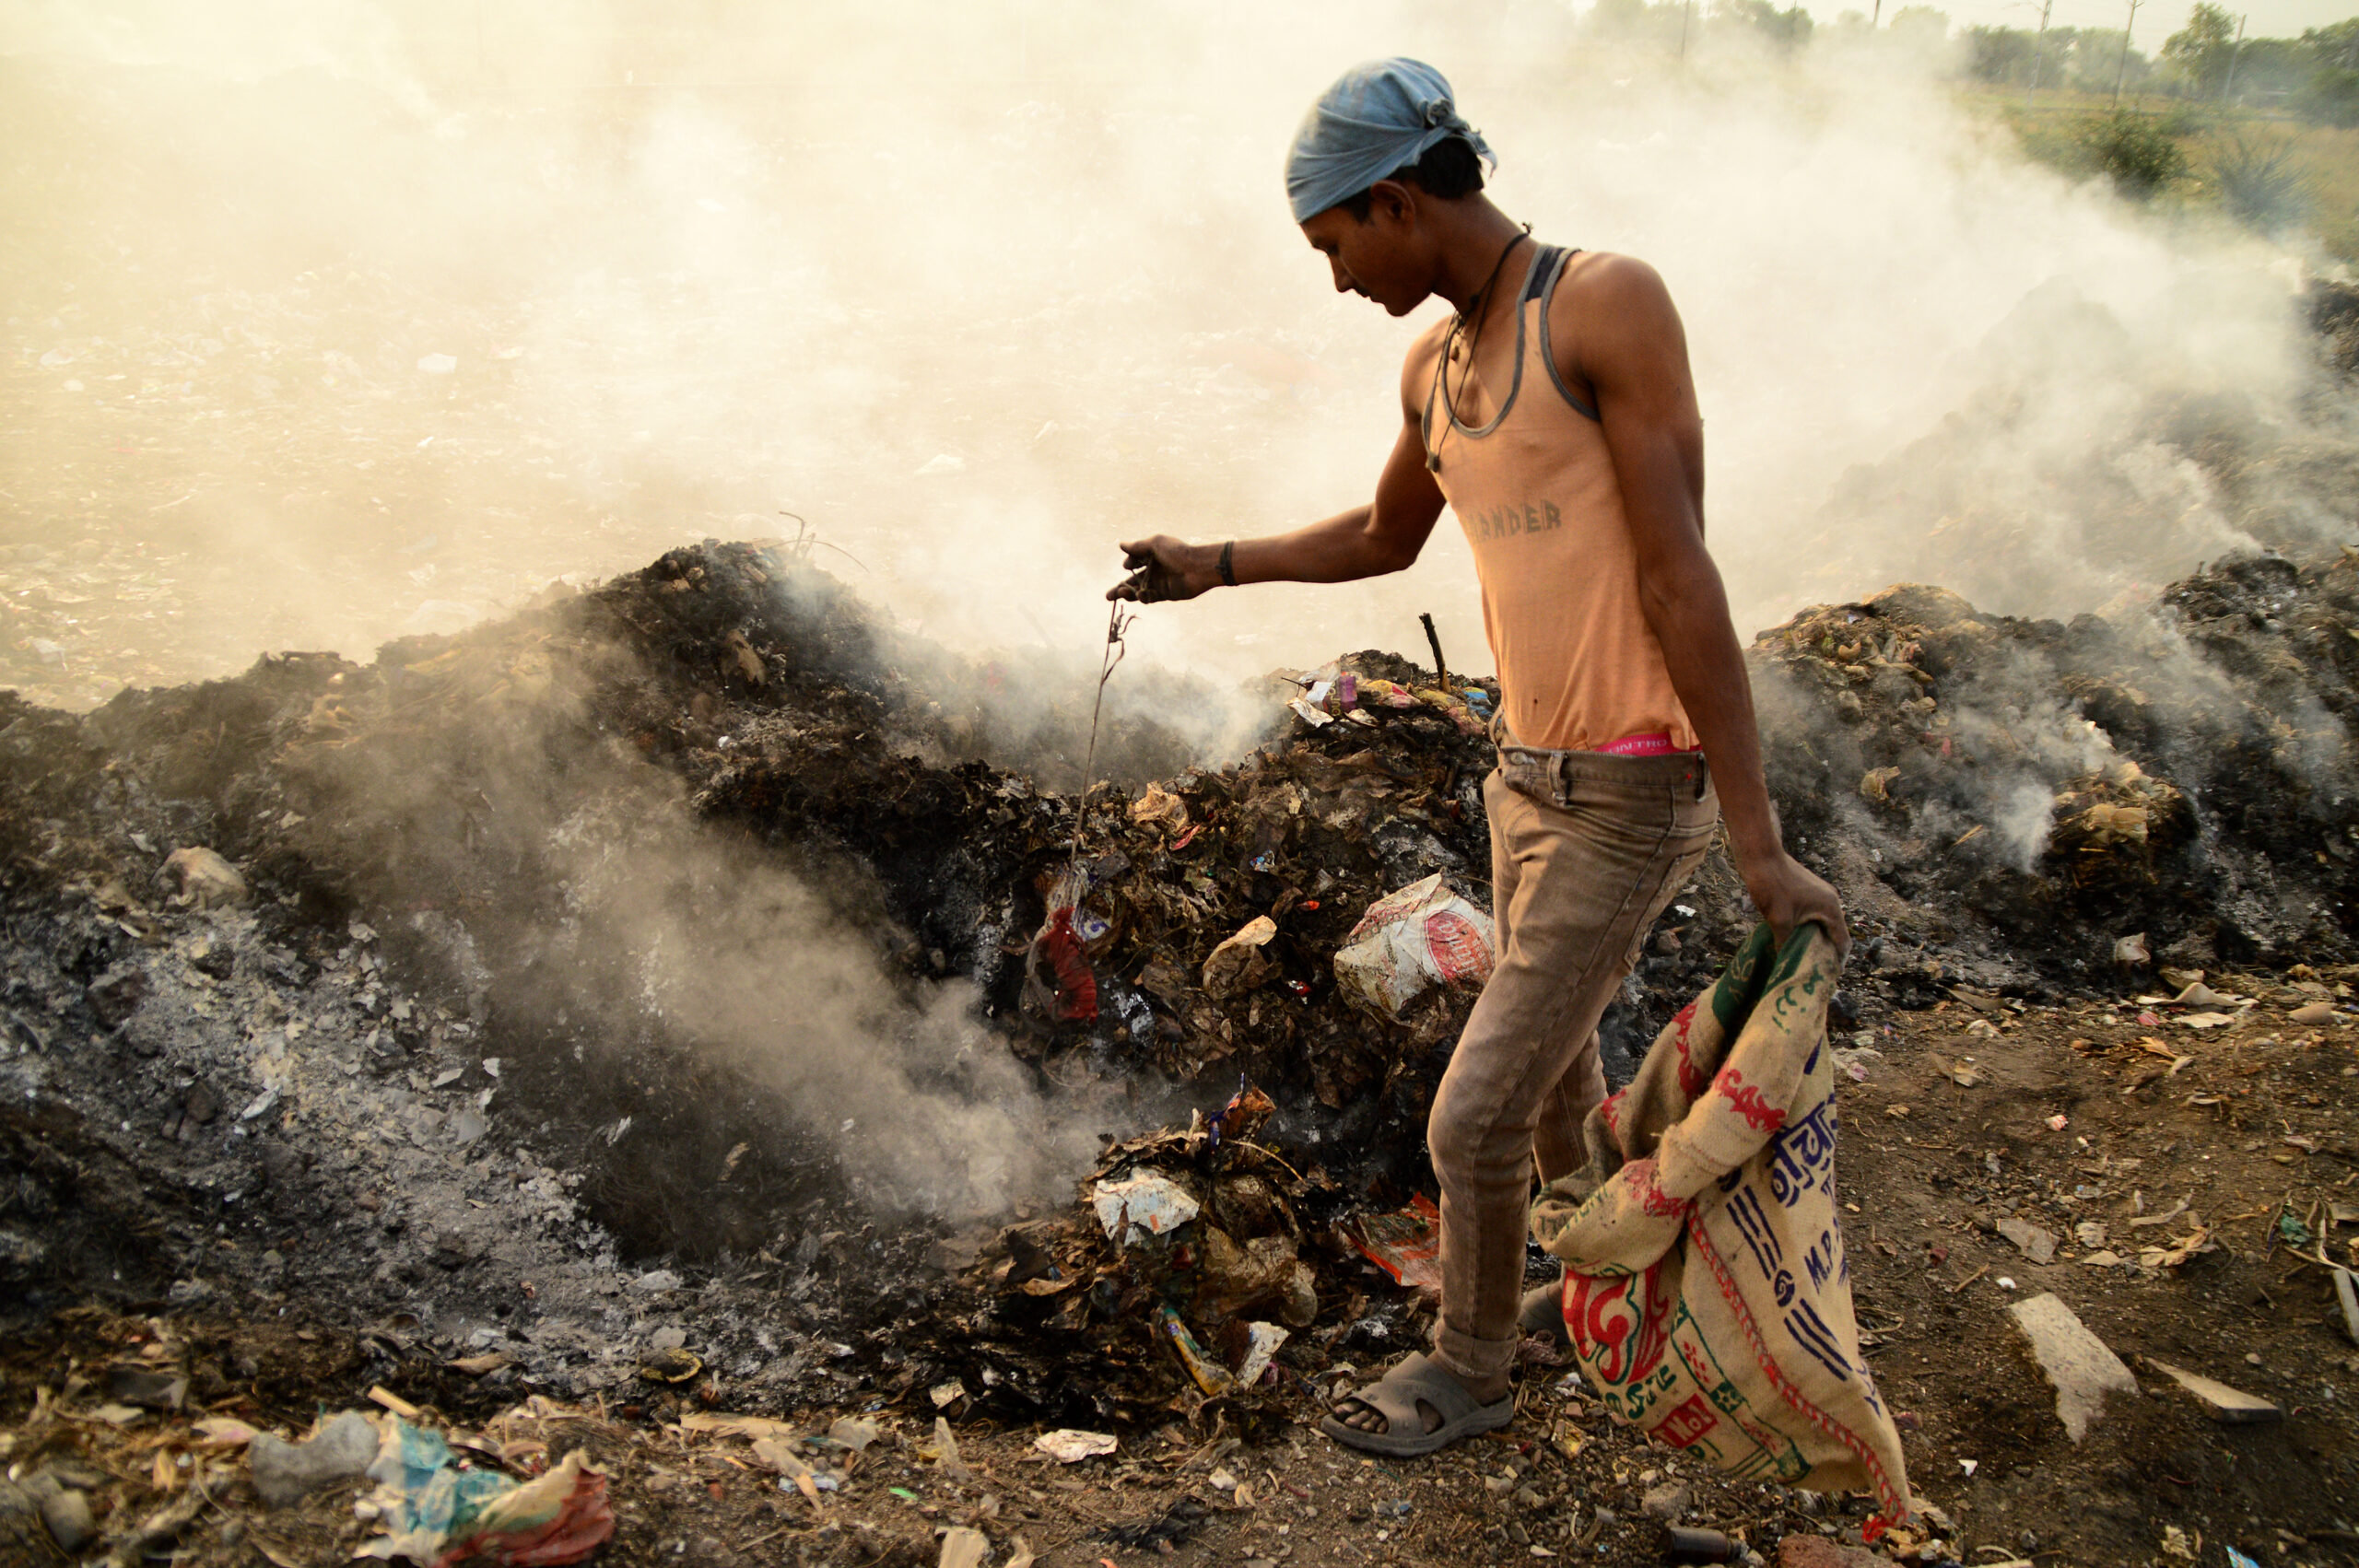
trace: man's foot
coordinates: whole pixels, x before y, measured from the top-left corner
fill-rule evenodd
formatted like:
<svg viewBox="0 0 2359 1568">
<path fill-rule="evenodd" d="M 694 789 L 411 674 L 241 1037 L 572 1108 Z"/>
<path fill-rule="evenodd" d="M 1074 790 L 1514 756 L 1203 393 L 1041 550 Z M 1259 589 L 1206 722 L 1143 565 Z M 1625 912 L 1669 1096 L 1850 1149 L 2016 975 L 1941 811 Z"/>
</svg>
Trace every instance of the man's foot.
<svg viewBox="0 0 2359 1568">
<path fill-rule="evenodd" d="M 1461 1438 L 1502 1427 L 1513 1419 L 1515 1404 L 1507 1375 L 1472 1382 L 1449 1373 L 1421 1352 L 1411 1352 L 1377 1381 L 1339 1402 L 1320 1424 L 1327 1434 L 1355 1448 L 1405 1458 L 1431 1453 Z"/>
<path fill-rule="evenodd" d="M 1526 1336 L 1543 1338 L 1560 1349 L 1570 1344 L 1570 1336 L 1563 1313 L 1563 1281 L 1561 1275 L 1555 1282 L 1534 1287 L 1522 1297 L 1518 1318 L 1518 1328 Z"/>
<path fill-rule="evenodd" d="M 1388 1432 L 1391 1424 L 1381 1411 L 1356 1396 L 1347 1396 L 1332 1409 L 1333 1420 L 1356 1431 L 1381 1434 Z M 1489 1379 L 1471 1382 L 1435 1364 L 1434 1372 L 1457 1383 L 1476 1404 L 1489 1406 L 1507 1397 L 1511 1386 L 1508 1374 L 1502 1373 Z M 1427 1398 L 1418 1398 L 1414 1403 L 1424 1432 L 1429 1433 L 1438 1429 L 1444 1421 L 1441 1412 Z"/>
</svg>

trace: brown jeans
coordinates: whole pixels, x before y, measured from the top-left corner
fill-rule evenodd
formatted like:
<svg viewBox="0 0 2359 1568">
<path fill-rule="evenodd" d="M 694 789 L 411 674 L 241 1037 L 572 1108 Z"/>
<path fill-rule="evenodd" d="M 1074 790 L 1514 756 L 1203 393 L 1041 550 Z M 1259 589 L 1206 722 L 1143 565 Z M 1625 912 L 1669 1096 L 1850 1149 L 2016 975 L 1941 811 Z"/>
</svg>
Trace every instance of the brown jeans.
<svg viewBox="0 0 2359 1568">
<path fill-rule="evenodd" d="M 1518 1340 L 1527 1218 L 1535 1161 L 1543 1183 L 1583 1165 L 1582 1121 L 1606 1094 L 1596 1028 L 1653 921 L 1700 862 L 1713 837 L 1719 808 L 1703 759 L 1693 754 L 1649 757 L 1533 751 L 1508 743 L 1485 787 L 1492 842 L 1497 959 L 1441 1082 L 1428 1122 L 1429 1151 L 1440 1188 L 1441 1307 L 1432 1359 L 1463 1378 L 1493 1377 L 1508 1368 Z"/>
</svg>

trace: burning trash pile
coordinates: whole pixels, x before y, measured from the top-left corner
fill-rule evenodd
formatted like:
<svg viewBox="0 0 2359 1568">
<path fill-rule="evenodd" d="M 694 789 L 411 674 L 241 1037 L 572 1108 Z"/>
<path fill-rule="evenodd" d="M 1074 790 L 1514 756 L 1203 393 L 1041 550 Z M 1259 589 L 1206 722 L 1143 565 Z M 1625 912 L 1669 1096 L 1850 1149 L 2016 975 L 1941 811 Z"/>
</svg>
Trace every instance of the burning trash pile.
<svg viewBox="0 0 2359 1568">
<path fill-rule="evenodd" d="M 1432 1090 L 1487 965 L 1486 687 L 1371 651 L 1270 683 L 1262 743 L 1232 766 L 1161 767 L 1189 746 L 1137 708 L 1116 714 L 1097 749 L 1113 778 L 1078 802 L 1000 762 L 1080 773 L 1081 703 L 1010 721 L 995 673 L 898 637 L 792 547 L 704 544 L 604 586 L 457 636 L 404 639 L 364 666 L 326 654 L 273 654 L 237 680 L 124 695 L 83 720 L 0 698 L 0 859 L 18 940 L 42 950 L 9 990 L 23 1038 L 81 1036 L 202 1081 L 220 1106 L 250 1108 L 310 1047 L 247 1022 L 235 1067 L 186 1059 L 168 1006 L 224 983 L 335 988 L 350 1005 L 310 1028 L 350 1033 L 365 1077 L 416 1085 L 421 1106 L 481 1082 L 480 1105 L 407 1112 L 500 1142 L 529 1132 L 576 1180 L 571 1197 L 630 1254 L 800 1256 L 833 1222 L 786 1223 L 810 1194 L 856 1198 L 831 1176 L 824 1107 L 788 1107 L 746 1063 L 702 1051 L 647 997 L 646 910 L 599 937 L 584 913 L 604 868 L 631 847 L 685 867 L 663 891 L 690 939 L 750 916 L 717 898 L 715 860 L 782 864 L 831 882 L 825 921 L 871 951 L 908 998 L 947 984 L 1045 1092 L 1081 1082 L 1167 1085 L 1203 1107 L 1242 1080 L 1271 1096 L 1276 1135 L 1320 1206 L 1398 1209 L 1426 1179 L 1419 1135 Z M 2354 850 L 2345 712 L 2359 658 L 2359 564 L 2344 556 L 2226 561 L 2173 588 L 2153 617 L 2061 624 L 1987 616 L 1935 588 L 1805 612 L 1754 646 L 1774 791 L 1794 844 L 1841 885 L 1882 995 L 1926 1003 L 1966 973 L 2009 993 L 2109 977 L 2118 947 L 2185 966 L 2346 955 Z M 1735 948 L 1752 919 L 1733 871 L 1717 852 L 1654 937 L 1605 1032 L 1621 1062 Z M 181 1097 L 170 1153 L 214 1137 Z M 268 1107 L 234 1127 L 277 1133 Z"/>
<path fill-rule="evenodd" d="M 1344 1352 L 1364 1350 L 1380 1358 L 1423 1342 L 1438 1281 L 1435 1205 L 1420 1195 L 1395 1211 L 1372 1208 L 1367 1191 L 1340 1180 L 1300 1146 L 1283 1153 L 1259 1141 L 1276 1106 L 1262 1091 L 1242 1084 L 1223 1107 L 1190 1126 L 1109 1142 L 1075 1208 L 984 1235 L 938 1306 L 945 1320 L 903 1380 L 954 1414 L 982 1410 L 1005 1419 L 1079 1421 L 1126 1428 L 1181 1414 L 1202 1424 L 1215 1409 L 1240 1431 L 1269 1433 L 1282 1413 L 1305 1414 L 1313 1379 L 1339 1381 L 1353 1373 Z"/>
<path fill-rule="evenodd" d="M 1937 943 L 2005 961 L 2015 984 L 2093 985 L 2110 977 L 2117 959 L 2140 949 L 2186 967 L 2342 960 L 2351 956 L 2359 889 L 2359 797 L 2353 794 L 2352 684 L 2359 670 L 2359 555 L 2346 548 L 2299 560 L 2262 555 L 2223 561 L 2168 589 L 2153 613 L 2059 623 L 1984 614 L 1941 589 L 1898 586 L 1860 603 L 1814 608 L 1757 637 L 1753 651 L 1772 787 L 1790 835 L 1830 866 L 1859 926 L 1885 940 L 1875 962 L 1897 974 Z"/>
<path fill-rule="evenodd" d="M 1487 886 L 1488 844 L 1479 790 L 1490 755 L 1478 713 L 1491 699 L 1484 687 L 1444 695 L 1401 660 L 1369 652 L 1351 657 L 1279 708 L 1294 730 L 1233 769 L 1192 769 L 1127 802 L 1093 793 L 1077 835 L 1076 869 L 1045 888 L 1044 946 L 1072 936 L 1057 985 L 1027 1015 L 1040 1024 L 1016 1048 L 1047 1059 L 1089 1045 L 1186 1083 L 1237 1071 L 1258 1082 L 1305 1084 L 1329 1111 L 1384 1095 L 1455 1035 L 1469 997 L 1491 967 L 1487 916 L 1451 890 Z"/>
</svg>

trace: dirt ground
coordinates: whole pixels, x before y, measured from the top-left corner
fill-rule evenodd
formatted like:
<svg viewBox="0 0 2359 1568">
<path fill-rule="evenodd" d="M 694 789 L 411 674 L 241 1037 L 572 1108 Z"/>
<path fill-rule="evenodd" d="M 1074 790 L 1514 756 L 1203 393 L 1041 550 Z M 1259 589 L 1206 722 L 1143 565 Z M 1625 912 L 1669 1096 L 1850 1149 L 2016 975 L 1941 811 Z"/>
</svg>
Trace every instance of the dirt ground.
<svg viewBox="0 0 2359 1568">
<path fill-rule="evenodd" d="M 1843 1094 L 1845 1206 L 1869 1355 L 1902 1422 L 1913 1484 L 1953 1526 L 1940 1560 L 2125 1562 L 2161 1561 L 2165 1529 L 2264 1562 L 2348 1562 L 2359 1490 L 2347 1403 L 2359 1394 L 2359 1364 L 2318 1257 L 2353 1261 L 2348 1091 L 2359 1067 L 2348 1026 L 2294 1027 L 2285 1012 L 2337 981 L 2213 975 L 2215 991 L 2257 1000 L 2231 1024 L 2190 1027 L 2191 1009 L 2098 1001 L 2026 1006 L 1980 995 L 1919 1011 L 1886 1008 L 1867 978 Z M 91 1481 L 102 1527 L 162 1507 L 209 1461 L 213 1501 L 180 1537 L 178 1562 L 331 1562 L 362 1538 L 347 1482 L 285 1513 L 261 1507 L 232 1455 L 208 1459 L 189 1427 L 197 1411 L 294 1432 L 381 1388 L 456 1429 L 583 1448 L 609 1471 L 619 1527 L 601 1562 L 931 1563 L 938 1529 L 963 1524 L 1050 1564 L 1144 1561 L 1508 1562 L 1556 1553 L 1618 1564 L 1664 1560 L 1649 1494 L 1685 1486 L 1684 1517 L 1771 1556 L 1788 1534 L 1855 1534 L 1866 1503 L 1727 1484 L 1614 1427 L 1558 1369 L 1526 1360 L 1519 1420 L 1504 1432 L 1429 1461 L 1367 1462 L 1316 1434 L 1311 1387 L 1341 1370 L 1334 1323 L 1284 1357 L 1283 1420 L 1235 1427 L 1219 1401 L 1179 1398 L 1163 1422 L 1121 1433 L 1118 1454 L 1062 1466 L 1033 1448 L 1039 1429 L 968 1417 L 952 1422 L 971 1480 L 952 1480 L 933 1444 L 933 1404 L 922 1387 L 881 1398 L 873 1375 L 852 1377 L 842 1399 L 780 1404 L 721 1374 L 685 1395 L 642 1377 L 581 1402 L 531 1397 L 533 1354 L 481 1381 L 443 1365 L 465 1347 L 398 1313 L 370 1324 L 311 1295 L 292 1270 L 277 1290 L 225 1294 L 193 1309 L 71 1307 L 6 1335 L 0 1414 L 20 1469 L 29 1440 Z M 2114 1402 L 2077 1446 L 2003 1311 L 2011 1300 L 2056 1293 L 2136 1369 L 2145 1397 Z M 682 1431 L 680 1415 L 714 1412 L 774 1414 L 816 1433 L 843 1414 L 874 1421 L 885 1435 L 826 1492 L 805 1498 L 750 1459 L 745 1444 Z M 165 1366 L 191 1378 L 186 1413 L 100 1415 L 110 1366 Z M 2214 1423 L 2147 1358 L 2200 1372 L 2276 1403 L 2283 1419 L 2255 1426 Z M 1995 1228 L 2025 1220 L 2058 1237 L 2054 1261 L 2039 1264 Z M 1366 1265 L 1354 1293 L 1404 1296 Z"/>
</svg>

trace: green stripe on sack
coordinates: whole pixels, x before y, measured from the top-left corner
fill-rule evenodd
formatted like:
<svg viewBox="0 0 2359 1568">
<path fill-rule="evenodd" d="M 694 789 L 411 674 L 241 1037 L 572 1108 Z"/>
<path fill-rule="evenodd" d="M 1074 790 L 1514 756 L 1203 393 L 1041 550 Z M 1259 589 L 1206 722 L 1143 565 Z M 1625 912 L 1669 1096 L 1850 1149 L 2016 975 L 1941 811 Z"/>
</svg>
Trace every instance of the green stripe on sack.
<svg viewBox="0 0 2359 1568">
<path fill-rule="evenodd" d="M 1731 1037 L 1740 1030 L 1762 988 L 1763 977 L 1771 955 L 1771 931 L 1766 923 L 1757 924 L 1722 972 L 1709 995 L 1710 1012 L 1725 1036 Z"/>
</svg>

